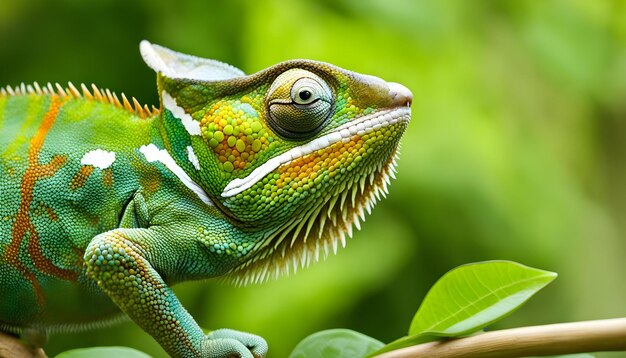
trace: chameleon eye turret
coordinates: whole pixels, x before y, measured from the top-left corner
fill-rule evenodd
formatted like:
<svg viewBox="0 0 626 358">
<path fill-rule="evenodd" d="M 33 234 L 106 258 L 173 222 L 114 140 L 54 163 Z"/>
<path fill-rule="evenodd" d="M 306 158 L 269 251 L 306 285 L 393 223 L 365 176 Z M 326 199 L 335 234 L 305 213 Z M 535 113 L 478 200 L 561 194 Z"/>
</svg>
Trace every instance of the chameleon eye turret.
<svg viewBox="0 0 626 358">
<path fill-rule="evenodd" d="M 398 143 L 410 120 L 412 95 L 406 87 L 311 60 L 285 61 L 250 75 L 224 63 L 183 54 L 143 41 L 139 47 L 144 60 L 156 73 L 161 108 L 142 106 L 134 99 L 92 86 L 28 85 L 0 88 L 0 216 L 8 220 L 0 220 L 0 330 L 19 334 L 25 330 L 79 329 L 126 314 L 160 344 L 173 357 L 265 357 L 268 346 L 261 337 L 231 330 L 218 330 L 205 334 L 168 286 L 183 281 L 225 276 L 238 283 L 259 282 L 306 265 L 336 251 L 371 210 L 376 201 L 387 193 L 387 186 L 395 170 Z"/>
<path fill-rule="evenodd" d="M 333 102 L 333 93 L 328 85 L 323 79 L 311 72 L 300 69 L 292 69 L 284 72 L 275 79 L 268 91 L 267 101 L 268 105 L 268 122 L 274 131 L 288 139 L 302 139 L 311 137 L 320 131 L 332 112 Z"/>
</svg>

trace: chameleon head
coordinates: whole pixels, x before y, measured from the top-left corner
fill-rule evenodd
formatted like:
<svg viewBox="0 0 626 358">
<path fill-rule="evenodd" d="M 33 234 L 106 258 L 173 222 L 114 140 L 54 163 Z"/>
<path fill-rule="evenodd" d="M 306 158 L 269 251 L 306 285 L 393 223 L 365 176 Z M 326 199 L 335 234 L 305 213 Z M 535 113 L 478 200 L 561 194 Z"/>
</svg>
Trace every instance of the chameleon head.
<svg viewBox="0 0 626 358">
<path fill-rule="evenodd" d="M 301 60 L 283 62 L 247 77 L 239 70 L 223 63 L 181 54 L 143 41 L 140 47 L 146 62 L 159 73 L 158 81 L 162 105 L 163 130 L 169 151 L 180 166 L 207 194 L 217 207 L 247 233 L 255 258 L 247 261 L 253 280 L 263 278 L 268 267 L 304 265 L 337 248 L 338 243 L 345 244 L 344 235 L 368 213 L 380 195 L 386 193 L 389 176 L 393 176 L 398 143 L 410 119 L 411 91 L 399 84 L 386 82 L 376 77 L 358 74 L 321 62 Z"/>
</svg>

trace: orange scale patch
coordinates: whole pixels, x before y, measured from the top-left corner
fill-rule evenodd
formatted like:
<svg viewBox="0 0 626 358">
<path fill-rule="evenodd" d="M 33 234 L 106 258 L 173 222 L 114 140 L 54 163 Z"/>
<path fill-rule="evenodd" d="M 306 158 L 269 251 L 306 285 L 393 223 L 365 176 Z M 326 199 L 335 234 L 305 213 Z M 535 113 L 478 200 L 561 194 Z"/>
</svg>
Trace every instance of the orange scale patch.
<svg viewBox="0 0 626 358">
<path fill-rule="evenodd" d="M 87 180 L 92 173 L 93 173 L 94 167 L 90 165 L 85 165 L 87 166 L 81 166 L 80 170 L 75 175 L 70 182 L 70 190 L 75 191 L 82 187 L 86 184 Z"/>
<path fill-rule="evenodd" d="M 19 208 L 12 226 L 11 235 L 11 241 L 5 250 L 3 259 L 14 267 L 31 283 L 39 305 L 44 306 L 45 298 L 37 277 L 34 271 L 27 267 L 20 259 L 19 255 L 23 241 L 28 237 L 27 248 L 28 255 L 36 269 L 41 273 L 66 280 L 73 281 L 77 280 L 78 272 L 55 266 L 49 258 L 45 257 L 40 245 L 38 233 L 32 221 L 30 208 L 34 198 L 34 190 L 36 183 L 40 180 L 51 177 L 61 169 L 67 163 L 67 156 L 59 155 L 54 155 L 48 163 L 41 163 L 39 153 L 44 143 L 46 136 L 53 125 L 58 114 L 65 102 L 57 96 L 52 96 L 50 105 L 40 124 L 36 133 L 30 140 L 28 152 L 28 166 L 21 180 L 21 196 Z M 55 212 L 49 212 L 51 219 L 56 217 Z M 40 210 L 48 211 L 43 206 Z"/>
<path fill-rule="evenodd" d="M 328 180 L 328 177 L 333 177 L 343 168 L 351 170 L 351 165 L 360 154 L 359 152 L 363 146 L 363 140 L 361 136 L 353 136 L 349 142 L 338 142 L 326 148 L 317 151 L 308 155 L 295 159 L 288 164 L 284 165 L 277 169 L 279 177 L 276 181 L 277 188 L 282 188 L 286 185 L 295 190 L 307 184 L 317 184 L 322 180 Z"/>
</svg>

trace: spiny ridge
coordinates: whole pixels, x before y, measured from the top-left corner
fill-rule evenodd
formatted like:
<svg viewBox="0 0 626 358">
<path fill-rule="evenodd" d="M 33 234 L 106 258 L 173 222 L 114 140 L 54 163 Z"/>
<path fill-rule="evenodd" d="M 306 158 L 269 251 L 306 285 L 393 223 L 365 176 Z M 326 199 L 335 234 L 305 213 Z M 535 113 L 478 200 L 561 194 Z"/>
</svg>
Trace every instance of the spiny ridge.
<svg viewBox="0 0 626 358">
<path fill-rule="evenodd" d="M 160 113 L 160 109 L 154 106 L 142 105 L 133 96 L 130 101 L 122 92 L 121 99 L 113 92 L 108 89 L 100 89 L 95 84 L 91 84 L 91 89 L 84 84 L 80 84 L 80 90 L 70 82 L 64 87 L 58 83 L 53 84 L 49 83 L 41 87 L 36 81 L 31 85 L 27 85 L 23 83 L 16 87 L 7 86 L 0 89 L 0 96 L 14 96 L 34 94 L 39 95 L 52 95 L 75 98 L 84 98 L 114 105 L 115 107 L 126 110 L 143 118 L 154 116 Z"/>
<path fill-rule="evenodd" d="M 391 174 L 395 169 L 397 156 L 393 154 L 387 163 L 380 165 L 368 175 L 353 182 L 346 186 L 340 187 L 319 207 L 308 210 L 295 220 L 276 232 L 270 234 L 253 248 L 259 252 L 252 260 L 228 274 L 225 278 L 239 286 L 256 283 L 278 278 L 282 274 L 295 273 L 298 269 L 306 267 L 322 258 L 326 259 L 331 253 L 336 254 L 339 246 L 346 247 L 346 234 L 352 238 L 352 225 L 360 231 L 360 224 L 365 218 L 365 212 L 369 213 L 380 197 L 387 195 L 387 185 Z"/>
</svg>

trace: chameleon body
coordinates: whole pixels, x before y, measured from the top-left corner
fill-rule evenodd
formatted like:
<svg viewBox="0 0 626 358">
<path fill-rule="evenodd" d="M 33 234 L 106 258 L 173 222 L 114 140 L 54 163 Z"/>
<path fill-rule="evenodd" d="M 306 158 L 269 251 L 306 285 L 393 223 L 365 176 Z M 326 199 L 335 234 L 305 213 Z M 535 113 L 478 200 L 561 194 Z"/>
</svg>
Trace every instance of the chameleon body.
<svg viewBox="0 0 626 358">
<path fill-rule="evenodd" d="M 398 142 L 409 121 L 412 95 L 404 86 L 347 71 L 326 63 L 304 60 L 286 61 L 249 76 L 224 63 L 181 54 L 144 41 L 140 47 L 145 62 L 156 71 L 161 107 L 149 109 L 97 87 L 25 86 L 0 90 L 0 330 L 15 334 L 84 327 L 126 314 L 174 357 L 264 356 L 268 345 L 258 336 L 226 329 L 204 333 L 168 287 L 181 281 L 226 276 L 240 283 L 260 281 L 314 261 L 345 243 L 344 238 L 384 192 L 393 169 Z"/>
</svg>

